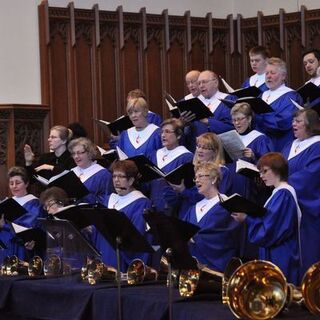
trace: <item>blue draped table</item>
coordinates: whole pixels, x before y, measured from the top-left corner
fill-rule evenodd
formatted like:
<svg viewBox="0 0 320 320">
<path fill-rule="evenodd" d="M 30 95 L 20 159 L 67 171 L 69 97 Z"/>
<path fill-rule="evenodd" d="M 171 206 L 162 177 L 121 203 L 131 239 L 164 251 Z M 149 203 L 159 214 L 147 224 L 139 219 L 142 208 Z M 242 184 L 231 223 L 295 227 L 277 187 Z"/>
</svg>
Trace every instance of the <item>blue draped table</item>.
<svg viewBox="0 0 320 320">
<path fill-rule="evenodd" d="M 9 277 L 0 277 L 0 319 L 13 320 L 39 319 L 54 320 L 95 320 L 116 319 L 117 313 L 117 289 L 115 283 L 102 283 L 92 286 L 80 280 L 80 274 L 65 277 L 46 278 L 42 277 L 29 278 L 25 276 Z M 136 286 L 124 285 L 122 291 L 122 309 L 123 319 L 136 319 L 161 320 L 168 319 L 168 290 L 164 284 L 149 283 Z M 173 320 L 181 319 L 205 320 L 209 319 L 230 320 L 235 318 L 227 307 L 223 306 L 219 297 L 213 294 L 198 296 L 188 299 L 181 298 L 177 290 L 174 290 L 173 301 Z M 288 313 L 281 315 L 280 319 L 316 319 L 320 317 L 313 316 L 307 311 L 293 306 Z"/>
</svg>

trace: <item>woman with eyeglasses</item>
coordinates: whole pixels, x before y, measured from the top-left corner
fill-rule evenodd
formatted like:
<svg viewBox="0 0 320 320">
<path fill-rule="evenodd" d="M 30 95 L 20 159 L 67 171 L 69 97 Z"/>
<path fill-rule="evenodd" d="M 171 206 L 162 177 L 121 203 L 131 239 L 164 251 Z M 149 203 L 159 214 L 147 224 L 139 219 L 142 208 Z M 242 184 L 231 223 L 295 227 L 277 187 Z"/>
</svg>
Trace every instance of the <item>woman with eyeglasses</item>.
<svg viewBox="0 0 320 320">
<path fill-rule="evenodd" d="M 253 217 L 240 212 L 232 213 L 232 217 L 239 222 L 246 221 L 249 241 L 259 246 L 259 259 L 273 262 L 281 269 L 289 283 L 299 284 L 299 272 L 301 260 L 299 228 L 300 228 L 301 212 L 299 207 L 295 190 L 287 181 L 288 175 L 288 164 L 286 160 L 280 153 L 270 152 L 259 159 L 257 166 L 260 171 L 260 176 L 266 185 L 274 187 L 272 194 L 266 202 L 264 206 L 267 210 L 266 214 L 262 217 Z"/>
<path fill-rule="evenodd" d="M 301 226 L 301 233 L 302 259 L 303 266 L 301 276 L 314 263 L 320 260 L 320 249 L 318 245 L 311 245 L 319 242 L 320 238 L 319 234 L 320 222 L 320 183 L 320 124 L 319 115 L 313 109 L 304 109 L 296 112 L 293 119 L 292 126 L 294 135 L 296 139 L 290 143 L 283 149 L 282 153 L 288 161 L 289 169 L 289 175 L 288 182 L 295 188 L 298 198 L 302 213 Z"/>
<path fill-rule="evenodd" d="M 183 220 L 196 225 L 201 228 L 195 236 L 190 240 L 189 245 L 191 255 L 196 257 L 200 263 L 212 268 L 217 271 L 223 272 L 227 264 L 232 257 L 238 256 L 239 252 L 239 237 L 240 227 L 239 223 L 233 220 L 229 212 L 224 209 L 220 204 L 218 187 L 221 179 L 220 167 L 212 162 L 203 162 L 195 166 L 195 180 L 196 186 L 199 192 L 204 198 L 188 210 Z"/>
<path fill-rule="evenodd" d="M 148 122 L 148 106 L 146 100 L 141 97 L 136 98 L 128 100 L 127 109 L 127 113 L 134 126 L 122 132 L 119 137 L 118 146 L 128 157 L 132 157 L 138 155 L 145 155 L 148 159 L 153 152 L 161 147 L 160 132 L 160 128 L 154 124 Z"/>
<path fill-rule="evenodd" d="M 148 198 L 135 188 L 136 180 L 137 182 L 138 171 L 137 167 L 133 161 L 130 160 L 116 161 L 112 166 L 112 179 L 115 192 L 105 198 L 103 204 L 110 209 L 115 209 L 124 213 L 129 218 L 132 223 L 142 235 L 146 235 L 146 224 L 143 217 L 144 210 L 150 208 L 151 204 Z M 102 236 L 98 231 L 95 243 L 96 248 L 101 252 L 103 262 L 109 265 L 117 267 L 116 251 L 112 247 Z M 149 255 L 144 253 L 136 253 L 124 251 L 121 251 L 121 271 L 125 273 L 131 261 L 136 258 L 141 258 L 146 264 L 148 259 Z"/>
<path fill-rule="evenodd" d="M 156 151 L 151 154 L 151 161 L 166 174 L 184 164 L 192 162 L 193 154 L 183 146 L 180 145 L 180 140 L 183 134 L 183 126 L 180 120 L 174 118 L 170 118 L 161 123 L 161 134 L 162 148 Z M 156 210 L 161 211 L 167 211 L 168 214 L 173 214 L 177 209 L 178 199 L 178 195 L 169 183 L 165 179 L 161 178 L 150 182 L 147 186 L 149 197 Z"/>
<path fill-rule="evenodd" d="M 69 152 L 67 147 L 68 143 L 72 136 L 72 131 L 61 125 L 56 125 L 50 129 L 50 133 L 48 139 L 49 148 L 51 152 L 40 155 L 39 159 L 36 159 L 35 155 L 30 145 L 26 144 L 24 147 L 24 151 L 25 165 L 30 177 L 34 174 L 38 174 L 44 178 L 49 179 L 54 176 L 57 175 L 65 170 L 68 170 L 75 166 L 75 164 Z"/>
<path fill-rule="evenodd" d="M 273 146 L 269 137 L 262 133 L 252 128 L 253 114 L 251 107 L 248 103 L 244 102 L 245 103 L 238 103 L 233 106 L 231 110 L 231 116 L 235 129 L 239 135 L 239 136 L 245 147 L 243 151 L 243 155 L 240 159 L 244 160 L 251 163 L 256 164 L 261 156 L 269 152 L 273 151 Z M 236 163 L 235 161 L 227 165 L 232 173 L 232 193 L 238 193 L 246 198 L 257 199 L 257 195 L 254 191 L 258 188 L 253 179 L 247 178 L 247 177 L 236 172 Z M 259 188 L 258 187 L 259 192 L 264 191 Z M 263 202 L 267 199 L 265 198 Z"/>
<path fill-rule="evenodd" d="M 221 179 L 219 186 L 219 190 L 223 193 L 229 195 L 231 190 L 231 183 L 232 183 L 230 171 L 225 165 L 223 151 L 221 143 L 217 135 L 213 133 L 205 133 L 196 138 L 196 151 L 193 159 L 193 163 L 195 166 L 205 162 L 210 162 L 214 163 L 219 166 L 221 173 Z M 203 195 L 200 194 L 195 186 L 191 188 L 186 188 L 183 182 L 181 185 L 177 185 L 173 186 L 175 190 L 179 193 L 180 197 L 179 217 L 182 218 L 191 206 L 195 205 L 199 201 L 203 199 Z"/>
<path fill-rule="evenodd" d="M 10 223 L 11 223 L 28 228 L 38 227 L 38 223 L 37 218 L 44 217 L 45 214 L 38 198 L 28 192 L 29 180 L 28 174 L 25 168 L 16 166 L 9 169 L 7 176 L 8 176 L 9 188 L 13 199 L 20 205 L 28 211 L 20 217 L 13 221 L 5 221 L 4 216 L 0 214 L 0 240 L 6 245 L 7 249 L 0 250 L 0 255 L 2 259 L 7 256 L 16 255 L 21 259 L 25 259 L 28 254 L 26 249 L 32 250 L 36 244 L 33 240 L 24 244 L 23 241 L 16 236 Z"/>
<path fill-rule="evenodd" d="M 75 139 L 71 141 L 68 147 L 70 153 L 76 165 L 77 166 L 71 169 L 86 187 L 90 193 L 81 199 L 77 202 L 97 203 L 101 203 L 106 195 L 110 194 L 112 189 L 112 184 L 111 175 L 109 171 L 100 165 L 96 163 L 95 159 L 96 153 L 96 149 L 93 143 L 87 138 L 81 137 L 82 138 Z"/>
</svg>

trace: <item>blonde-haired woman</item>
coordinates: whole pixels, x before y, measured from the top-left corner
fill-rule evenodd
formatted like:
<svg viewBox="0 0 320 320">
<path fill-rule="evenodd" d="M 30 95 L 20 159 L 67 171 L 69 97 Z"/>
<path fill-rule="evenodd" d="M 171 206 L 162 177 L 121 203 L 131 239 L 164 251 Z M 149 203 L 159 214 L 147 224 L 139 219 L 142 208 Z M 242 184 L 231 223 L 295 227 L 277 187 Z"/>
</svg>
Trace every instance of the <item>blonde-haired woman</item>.
<svg viewBox="0 0 320 320">
<path fill-rule="evenodd" d="M 213 133 L 205 133 L 196 138 L 196 151 L 194 156 L 193 163 L 196 166 L 202 163 L 207 163 L 205 162 L 213 163 L 219 167 L 221 172 L 221 179 L 219 188 L 222 193 L 229 195 L 230 193 L 232 180 L 231 179 L 231 175 L 229 169 L 224 165 L 225 161 L 224 160 L 223 149 L 220 141 L 217 135 Z M 179 217 L 183 218 L 187 210 L 196 203 L 202 199 L 203 199 L 203 195 L 199 193 L 196 187 L 188 188 L 187 189 L 183 183 L 178 186 L 174 186 L 175 190 L 180 193 L 180 200 Z"/>
<path fill-rule="evenodd" d="M 213 269 L 223 272 L 227 263 L 229 262 L 231 258 L 239 255 L 239 239 L 240 225 L 232 219 L 230 213 L 223 208 L 220 204 L 218 187 L 221 179 L 220 167 L 211 162 L 205 162 L 195 166 L 195 180 L 196 186 L 199 192 L 204 198 L 188 210 L 184 218 L 184 220 L 200 227 L 199 232 L 193 237 L 189 243 L 189 247 L 192 255 L 196 257 L 200 263 L 204 264 Z"/>
<path fill-rule="evenodd" d="M 148 106 L 146 101 L 141 97 L 134 99 L 128 99 L 127 111 L 128 115 L 134 126 L 122 132 L 119 137 L 118 146 L 128 157 L 131 157 L 142 154 L 146 156 L 146 157 L 150 157 L 151 153 L 157 149 L 161 148 L 160 129 L 158 126 L 149 123 L 147 118 L 148 114 Z"/>
</svg>

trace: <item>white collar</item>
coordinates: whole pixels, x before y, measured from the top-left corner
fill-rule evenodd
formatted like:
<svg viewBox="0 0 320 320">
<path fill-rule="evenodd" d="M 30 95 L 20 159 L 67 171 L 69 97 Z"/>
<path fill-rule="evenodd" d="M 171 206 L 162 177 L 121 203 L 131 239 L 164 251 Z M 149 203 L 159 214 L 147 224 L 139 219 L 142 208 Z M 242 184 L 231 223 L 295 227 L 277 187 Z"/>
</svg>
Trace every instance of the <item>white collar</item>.
<svg viewBox="0 0 320 320">
<path fill-rule="evenodd" d="M 221 102 L 220 99 L 224 99 L 228 94 L 221 92 L 218 90 L 214 95 L 209 98 L 205 98 L 205 97 L 201 95 L 198 97 L 209 109 L 213 114 Z"/>
<path fill-rule="evenodd" d="M 256 73 L 252 76 L 251 76 L 249 80 L 250 86 L 254 86 L 259 87 L 264 83 L 265 83 L 265 73 L 264 73 L 260 75 Z"/>
<path fill-rule="evenodd" d="M 109 198 L 108 204 L 108 208 L 111 209 L 121 210 L 123 208 L 127 206 L 133 202 L 141 198 L 146 198 L 141 192 L 137 190 L 134 190 L 129 193 L 123 196 L 121 196 L 115 193 L 112 193 Z"/>
<path fill-rule="evenodd" d="M 134 148 L 137 149 L 145 143 L 150 137 L 153 133 L 155 131 L 156 131 L 159 127 L 153 124 L 148 124 L 148 126 L 143 129 L 139 131 L 134 127 L 129 128 L 127 131 L 129 139 Z"/>
<path fill-rule="evenodd" d="M 194 96 L 190 93 L 184 97 L 184 100 L 189 100 L 195 98 L 197 98 L 197 96 Z"/>
<path fill-rule="evenodd" d="M 316 135 L 311 137 L 301 141 L 302 140 L 296 139 L 294 140 L 291 146 L 289 154 L 288 159 L 289 160 L 296 156 L 308 148 L 315 143 L 320 141 L 320 135 Z"/>
<path fill-rule="evenodd" d="M 288 87 L 284 85 L 286 84 L 282 84 L 280 87 L 274 90 L 269 90 L 265 91 L 262 95 L 262 100 L 263 100 L 269 104 L 273 103 L 276 100 L 280 97 L 288 92 L 292 91 L 294 90 Z"/>
<path fill-rule="evenodd" d="M 205 198 L 197 203 L 195 207 L 197 221 L 199 224 L 199 222 L 212 207 L 216 205 L 219 201 L 219 197 L 218 195 L 210 199 L 207 199 Z"/>
<path fill-rule="evenodd" d="M 87 168 L 83 169 L 79 167 L 78 166 L 71 169 L 77 176 L 81 181 L 83 183 L 88 179 L 98 172 L 104 169 L 103 167 L 95 162 L 93 162 L 91 166 Z"/>
<path fill-rule="evenodd" d="M 310 82 L 316 85 L 316 86 L 320 86 L 320 76 L 315 76 L 317 77 L 312 77 L 309 81 L 305 82 L 308 83 Z"/>
<path fill-rule="evenodd" d="M 27 195 L 21 197 L 13 196 L 12 198 L 22 206 L 26 203 L 32 200 L 37 199 L 38 199 L 38 198 L 31 194 L 27 194 Z"/>
<path fill-rule="evenodd" d="M 190 151 L 183 146 L 177 146 L 177 147 L 171 150 L 169 150 L 165 147 L 158 150 L 157 149 L 156 156 L 157 166 L 161 169 L 181 155 L 186 153 L 190 153 Z"/>
<path fill-rule="evenodd" d="M 258 137 L 264 134 L 256 130 L 252 130 L 252 131 L 245 135 L 240 135 L 239 133 L 239 136 L 246 148 L 252 141 L 253 141 Z"/>
</svg>

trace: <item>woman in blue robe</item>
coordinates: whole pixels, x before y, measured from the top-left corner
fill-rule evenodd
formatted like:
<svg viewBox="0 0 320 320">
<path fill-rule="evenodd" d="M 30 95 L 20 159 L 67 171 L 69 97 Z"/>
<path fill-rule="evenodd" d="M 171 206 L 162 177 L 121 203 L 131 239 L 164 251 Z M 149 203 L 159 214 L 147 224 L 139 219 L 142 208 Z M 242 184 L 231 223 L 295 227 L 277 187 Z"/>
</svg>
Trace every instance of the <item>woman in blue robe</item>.
<svg viewBox="0 0 320 320">
<path fill-rule="evenodd" d="M 121 133 L 118 142 L 118 146 L 128 157 L 132 157 L 138 155 L 145 155 L 148 159 L 153 152 L 161 147 L 160 131 L 159 127 L 153 124 L 149 123 L 147 118 L 148 112 L 148 107 L 146 102 L 143 98 L 139 97 L 139 98 L 128 100 L 127 111 L 128 115 L 134 126 L 126 130 Z"/>
<path fill-rule="evenodd" d="M 129 160 L 123 160 L 115 163 L 112 168 L 113 174 L 112 176 L 114 188 L 116 192 L 106 197 L 103 203 L 108 209 L 115 209 L 124 213 L 136 228 L 142 235 L 146 235 L 146 224 L 143 217 L 144 210 L 150 208 L 150 200 L 143 195 L 140 191 L 136 190 L 134 186 L 139 171 L 133 161 Z M 116 251 L 113 248 L 98 231 L 96 234 L 95 246 L 102 253 L 102 259 L 105 264 L 117 267 Z M 146 263 L 148 262 L 149 254 L 145 253 L 136 253 L 124 251 L 121 251 L 121 271 L 126 272 L 128 267 L 132 260 L 138 258 L 142 260 Z"/>
<path fill-rule="evenodd" d="M 220 180 L 219 189 L 222 193 L 229 195 L 231 191 L 232 179 L 230 171 L 224 164 L 225 164 L 222 145 L 217 135 L 213 133 L 205 133 L 197 137 L 196 151 L 194 156 L 193 163 L 195 165 L 206 162 L 212 162 L 220 167 L 221 175 L 222 176 Z M 183 219 L 183 218 L 187 211 L 199 201 L 203 199 L 203 195 L 200 194 L 195 186 L 187 189 L 183 182 L 179 185 L 172 185 L 174 190 L 179 193 L 179 218 Z"/>
<path fill-rule="evenodd" d="M 308 268 L 314 263 L 320 260 L 320 246 L 318 244 L 320 240 L 320 183 L 320 123 L 318 114 L 313 109 L 304 109 L 297 112 L 294 117 L 293 125 L 293 131 L 296 139 L 285 147 L 282 152 L 284 156 L 288 161 L 289 169 L 289 176 L 288 181 L 296 190 L 300 207 L 302 212 L 301 227 L 302 269 L 301 276 L 305 273 Z"/>
<path fill-rule="evenodd" d="M 161 126 L 161 139 L 163 148 L 159 149 L 151 155 L 151 161 L 166 174 L 184 164 L 192 162 L 193 158 L 193 154 L 183 146 L 178 145 L 183 133 L 183 126 L 181 121 L 177 119 L 171 118 L 164 121 Z M 151 202 L 157 211 L 166 211 L 169 215 L 173 214 L 177 209 L 178 199 L 178 195 L 169 183 L 164 178 L 160 178 L 150 182 L 146 187 Z"/>
<path fill-rule="evenodd" d="M 38 198 L 33 195 L 28 193 L 27 189 L 29 184 L 29 179 L 27 171 L 22 167 L 13 167 L 8 170 L 9 188 L 14 200 L 28 211 L 20 217 L 13 221 L 9 221 L 15 224 L 27 228 L 32 228 L 40 226 L 37 218 L 44 217 L 44 212 Z M 34 241 L 31 241 L 24 244 L 22 240 L 15 233 L 11 224 L 2 217 L 0 220 L 0 240 L 6 245 L 7 249 L 1 250 L 0 249 L 1 261 L 7 256 L 16 255 L 22 260 L 32 258 L 31 251 L 35 245 Z"/>
<path fill-rule="evenodd" d="M 259 114 L 255 115 L 256 129 L 262 132 L 269 136 L 274 146 L 274 150 L 280 152 L 285 145 L 294 139 L 291 126 L 293 115 L 297 109 L 291 100 L 301 104 L 302 100 L 301 96 L 290 88 L 285 85 L 285 82 L 287 74 L 287 70 L 285 62 L 278 58 L 269 58 L 266 70 L 266 83 L 269 89 L 262 94 L 261 99 L 270 105 L 274 111 L 267 113 Z"/>
<path fill-rule="evenodd" d="M 270 197 L 266 202 L 264 206 L 267 210 L 263 217 L 255 217 L 247 215 L 244 213 L 233 213 L 232 216 L 239 222 L 246 221 L 248 229 L 248 237 L 249 241 L 259 246 L 259 259 L 269 261 L 277 265 L 282 270 L 288 282 L 299 285 L 299 274 L 301 263 L 301 255 L 299 229 L 301 217 L 301 213 L 294 188 L 287 183 L 288 169 L 288 163 L 280 153 L 270 152 L 260 158 L 257 166 L 260 171 L 260 175 L 267 186 L 273 186 L 275 189 Z"/>
<path fill-rule="evenodd" d="M 245 147 L 243 155 L 240 159 L 253 164 L 257 163 L 260 157 L 269 152 L 273 151 L 273 146 L 269 137 L 259 131 L 252 129 L 253 113 L 249 104 L 245 102 L 243 103 L 237 103 L 231 110 L 232 121 L 239 136 Z M 234 161 L 227 165 L 231 172 L 232 176 L 232 193 L 237 193 L 248 199 L 251 199 L 257 201 L 258 197 L 263 200 L 262 205 L 270 194 L 258 184 L 260 182 L 236 172 L 236 161 Z M 261 192 L 268 195 L 266 197 L 261 197 Z"/>
<path fill-rule="evenodd" d="M 107 195 L 111 193 L 112 187 L 111 175 L 109 171 L 97 163 L 93 160 L 96 154 L 96 150 L 92 142 L 88 138 L 81 137 L 71 141 L 68 147 L 71 154 L 77 166 L 71 169 L 85 186 L 89 190 L 89 194 L 78 200 L 78 202 L 97 203 L 101 203 L 105 197 Z"/>
<path fill-rule="evenodd" d="M 188 222 L 197 225 L 200 229 L 189 242 L 189 247 L 191 255 L 197 258 L 198 261 L 217 271 L 223 272 L 227 264 L 231 258 L 239 255 L 239 239 L 240 227 L 239 223 L 233 220 L 229 212 L 224 209 L 220 204 L 218 192 L 218 186 L 220 181 L 221 175 L 219 166 L 211 162 L 207 162 L 197 165 L 195 171 L 195 175 L 196 187 L 205 198 L 189 209 L 183 219 Z"/>
</svg>

